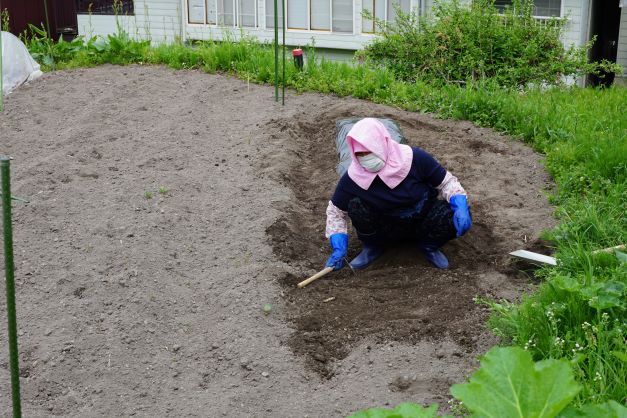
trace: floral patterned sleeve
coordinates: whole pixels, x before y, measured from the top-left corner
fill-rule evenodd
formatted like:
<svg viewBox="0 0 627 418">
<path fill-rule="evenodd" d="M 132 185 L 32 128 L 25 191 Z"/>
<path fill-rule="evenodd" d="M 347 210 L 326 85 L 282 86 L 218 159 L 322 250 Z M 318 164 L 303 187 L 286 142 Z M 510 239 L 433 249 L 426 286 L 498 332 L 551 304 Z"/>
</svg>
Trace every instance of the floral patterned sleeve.
<svg viewBox="0 0 627 418">
<path fill-rule="evenodd" d="M 343 211 L 335 206 L 330 200 L 326 212 L 327 217 L 326 224 L 326 228 L 325 235 L 327 239 L 332 235 L 338 233 L 347 233 L 347 212 Z"/>
<path fill-rule="evenodd" d="M 444 199 L 448 202 L 452 196 L 459 195 L 468 195 L 464 189 L 459 182 L 457 178 L 447 171 L 445 176 L 441 184 L 437 188 L 440 197 Z"/>
</svg>

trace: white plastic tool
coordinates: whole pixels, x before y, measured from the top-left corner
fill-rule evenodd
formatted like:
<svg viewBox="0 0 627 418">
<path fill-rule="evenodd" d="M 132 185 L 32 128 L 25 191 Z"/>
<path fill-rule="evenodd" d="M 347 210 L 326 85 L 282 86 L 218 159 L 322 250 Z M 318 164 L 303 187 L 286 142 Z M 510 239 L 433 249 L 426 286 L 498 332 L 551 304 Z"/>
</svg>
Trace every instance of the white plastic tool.
<svg viewBox="0 0 627 418">
<path fill-rule="evenodd" d="M 525 250 L 517 250 L 509 253 L 509 254 L 516 257 L 521 258 L 534 263 L 554 265 L 557 265 L 556 259 L 554 257 L 548 256 L 533 252 Z"/>
</svg>

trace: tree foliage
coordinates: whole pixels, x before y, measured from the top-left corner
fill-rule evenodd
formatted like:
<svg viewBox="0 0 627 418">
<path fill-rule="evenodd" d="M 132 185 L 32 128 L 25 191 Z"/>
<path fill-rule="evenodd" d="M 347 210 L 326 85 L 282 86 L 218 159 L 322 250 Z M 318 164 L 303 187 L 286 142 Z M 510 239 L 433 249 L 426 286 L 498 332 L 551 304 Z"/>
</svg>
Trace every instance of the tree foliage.
<svg viewBox="0 0 627 418">
<path fill-rule="evenodd" d="M 395 23 L 377 21 L 380 35 L 361 52 L 368 62 L 390 68 L 399 78 L 412 81 L 420 79 L 427 82 L 462 83 L 490 79 L 502 86 L 525 86 L 530 84 L 561 84 L 565 77 L 598 72 L 602 69 L 615 71 L 617 66 L 607 63 L 587 63 L 587 53 L 592 43 L 579 47 L 566 48 L 562 41 L 567 18 L 542 20 L 533 17 L 533 0 L 514 0 L 513 5 L 501 14 L 494 6 L 494 0 L 477 0 L 463 4 L 458 0 L 435 2 L 431 17 L 419 17 L 413 13 L 407 14 L 398 9 Z"/>
</svg>

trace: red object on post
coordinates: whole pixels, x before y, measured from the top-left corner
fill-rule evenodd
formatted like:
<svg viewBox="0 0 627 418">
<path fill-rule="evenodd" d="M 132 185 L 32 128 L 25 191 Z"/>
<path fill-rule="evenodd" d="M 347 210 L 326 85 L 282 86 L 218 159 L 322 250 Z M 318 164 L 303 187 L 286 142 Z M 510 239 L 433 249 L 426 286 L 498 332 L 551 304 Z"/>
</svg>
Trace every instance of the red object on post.
<svg viewBox="0 0 627 418">
<path fill-rule="evenodd" d="M 295 66 L 300 70 L 302 70 L 303 66 L 303 53 L 302 49 L 298 48 L 292 51 L 292 53 L 294 61 Z"/>
</svg>

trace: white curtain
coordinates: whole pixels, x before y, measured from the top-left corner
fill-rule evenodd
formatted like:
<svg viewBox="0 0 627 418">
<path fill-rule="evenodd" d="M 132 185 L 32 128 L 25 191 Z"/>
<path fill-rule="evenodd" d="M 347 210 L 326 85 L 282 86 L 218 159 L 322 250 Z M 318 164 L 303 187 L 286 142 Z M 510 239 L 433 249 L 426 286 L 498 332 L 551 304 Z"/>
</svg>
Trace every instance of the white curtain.
<svg viewBox="0 0 627 418">
<path fill-rule="evenodd" d="M 548 16 L 559 17 L 561 10 L 561 0 L 534 0 L 535 7 L 534 14 L 536 16 Z"/>
<path fill-rule="evenodd" d="M 256 0 L 239 0 L 238 9 L 238 25 L 241 27 L 255 27 L 256 25 L 255 19 L 256 15 Z"/>
<path fill-rule="evenodd" d="M 332 0 L 332 30 L 335 32 L 353 33 L 353 18 L 352 14 L 353 10 L 353 4 L 352 0 Z"/>
<path fill-rule="evenodd" d="M 549 17 L 547 16 L 559 17 L 561 12 L 561 0 L 535 0 L 534 3 L 535 6 L 534 11 L 534 15 L 536 16 Z M 495 5 L 499 10 L 503 11 L 506 7 L 512 5 L 512 0 L 495 0 Z M 600 1 L 608 1 L 606 0 L 597 0 Z"/>
<path fill-rule="evenodd" d="M 308 25 L 307 23 L 308 17 L 307 4 L 307 0 L 287 0 L 287 27 L 291 29 L 308 29 Z"/>
<path fill-rule="evenodd" d="M 217 10 L 218 12 L 218 24 L 226 26 L 234 26 L 234 7 L 233 0 L 217 0 L 218 6 Z"/>
<path fill-rule="evenodd" d="M 405 13 L 410 13 L 410 0 L 387 0 L 388 4 L 387 3 L 388 11 L 388 15 L 387 22 L 395 22 L 396 18 L 396 11 L 395 7 L 400 7 L 401 11 Z"/>
<path fill-rule="evenodd" d="M 205 8 L 205 4 L 203 0 L 188 0 L 188 5 L 189 23 L 205 23 L 204 18 Z"/>
<path fill-rule="evenodd" d="M 362 32 L 367 33 L 375 33 L 375 28 L 374 21 L 366 18 L 362 18 Z M 374 16 L 375 14 L 374 8 L 375 0 L 362 0 L 362 10 L 367 11 Z"/>
<path fill-rule="evenodd" d="M 274 0 L 266 0 L 266 28 L 274 28 Z M 281 0 L 278 0 L 278 7 L 279 11 L 278 20 L 278 27 L 281 28 L 283 27 L 283 20 L 282 5 Z"/>
<path fill-rule="evenodd" d="M 330 10 L 331 5 L 330 0 L 310 0 L 311 16 L 311 30 L 331 30 L 331 15 L 330 17 L 331 8 Z"/>
<path fill-rule="evenodd" d="M 207 23 L 212 24 L 216 24 L 217 22 L 217 8 L 216 8 L 218 0 L 208 0 L 206 1 L 207 7 Z"/>
</svg>

